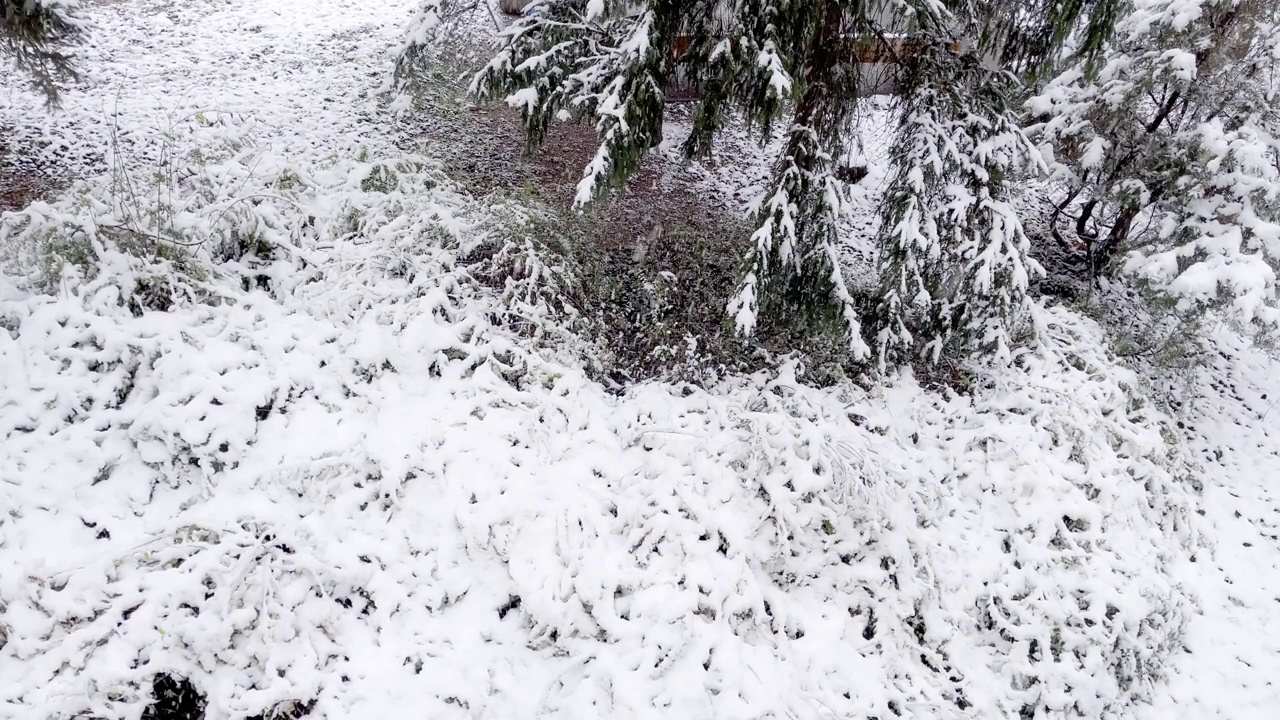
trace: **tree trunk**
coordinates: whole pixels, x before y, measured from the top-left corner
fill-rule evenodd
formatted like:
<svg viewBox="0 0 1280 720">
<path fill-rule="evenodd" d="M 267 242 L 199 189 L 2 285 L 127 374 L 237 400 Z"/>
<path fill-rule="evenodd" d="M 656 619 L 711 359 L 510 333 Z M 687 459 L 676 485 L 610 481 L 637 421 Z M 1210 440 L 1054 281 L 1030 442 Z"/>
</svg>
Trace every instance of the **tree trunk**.
<svg viewBox="0 0 1280 720">
<path fill-rule="evenodd" d="M 821 24 L 811 40 L 806 59 L 804 92 L 796 107 L 794 118 L 794 125 L 812 127 L 817 130 L 824 117 L 830 115 L 829 109 L 834 93 L 834 73 L 840 62 L 842 8 L 836 0 L 825 0 Z"/>
</svg>

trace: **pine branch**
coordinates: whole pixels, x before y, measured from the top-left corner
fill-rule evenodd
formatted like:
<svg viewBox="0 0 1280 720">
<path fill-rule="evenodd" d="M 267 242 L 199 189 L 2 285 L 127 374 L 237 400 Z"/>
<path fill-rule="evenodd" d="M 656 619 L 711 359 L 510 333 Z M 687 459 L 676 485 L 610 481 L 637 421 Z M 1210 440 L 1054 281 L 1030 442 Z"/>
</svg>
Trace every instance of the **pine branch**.
<svg viewBox="0 0 1280 720">
<path fill-rule="evenodd" d="M 37 90 L 44 95 L 49 106 L 56 107 L 60 101 L 60 84 L 77 81 L 80 76 L 67 49 L 81 38 L 81 30 L 79 20 L 64 3 L 53 0 L 0 0 L 3 15 L 0 19 L 0 53 L 9 57 L 19 70 L 28 76 Z"/>
</svg>

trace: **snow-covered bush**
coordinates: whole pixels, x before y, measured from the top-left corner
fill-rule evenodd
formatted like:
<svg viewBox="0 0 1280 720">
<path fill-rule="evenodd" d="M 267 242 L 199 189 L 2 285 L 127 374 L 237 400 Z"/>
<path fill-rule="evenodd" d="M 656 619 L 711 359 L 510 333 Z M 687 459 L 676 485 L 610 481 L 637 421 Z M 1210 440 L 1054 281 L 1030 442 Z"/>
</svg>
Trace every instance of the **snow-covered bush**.
<svg viewBox="0 0 1280 720">
<path fill-rule="evenodd" d="M 480 291 L 460 264 L 463 198 L 453 193 L 429 161 L 413 157 L 380 159 L 356 143 L 326 163 L 298 165 L 252 143 L 247 127 L 194 115 L 189 133 L 154 146 L 124 138 L 131 153 L 107 176 L 82 182 L 61 198 L 0 217 L 0 239 L 8 252 L 0 285 L 0 477 L 5 477 L 0 525 L 5 643 L 0 649 L 8 683 L 0 701 L 8 711 L 66 718 L 83 714 L 138 716 L 157 676 L 196 678 L 213 715 L 242 717 L 314 698 L 319 671 L 331 666 L 339 647 L 318 639 L 367 593 L 360 579 L 316 561 L 315 547 L 333 528 L 279 525 L 268 503 L 254 512 L 234 501 L 223 516 L 210 507 L 170 522 L 213 496 L 228 474 L 253 467 L 252 454 L 276 443 L 260 429 L 302 405 L 325 414 L 355 396 L 354 389 L 409 365 L 383 341 L 368 342 L 379 328 L 423 336 L 434 347 L 411 355 L 422 378 L 457 373 L 524 373 L 508 342 L 485 340 L 501 304 Z M 35 523 L 72 521 L 111 550 L 64 572 L 45 566 L 63 552 L 22 556 Z M 76 496 L 80 487 L 99 497 L 74 510 L 53 511 L 41 498 Z M 211 691 L 210 673 L 229 679 L 230 695 Z M 161 282 L 166 302 L 137 302 Z M 335 329 L 346 327 L 365 338 L 336 343 Z M 272 469 L 284 487 L 293 485 L 286 463 Z M 172 159 L 173 173 L 155 173 L 155 157 Z M 315 371 L 339 372 L 340 381 L 315 383 Z M 342 567 L 362 567 L 354 554 Z"/>
<path fill-rule="evenodd" d="M 724 378 L 707 388 L 655 382 L 608 390 L 578 364 L 544 356 L 514 319 L 513 309 L 556 325 L 554 243 L 455 192 L 432 163 L 362 135 L 346 104 L 315 119 L 303 101 L 304 139 L 288 121 L 269 129 L 238 118 L 186 126 L 174 152 L 196 175 L 157 182 L 145 130 L 122 138 L 127 182 L 172 193 L 124 203 L 112 175 L 89 180 L 66 195 L 0 219 L 11 253 L 0 276 L 0 716 L 21 718 L 140 717 L 157 694 L 198 692 L 207 720 L 310 713 L 316 717 L 518 718 L 670 715 L 674 717 L 854 717 L 935 716 L 1089 718 L 1127 715 L 1179 646 L 1188 593 L 1172 579 L 1193 537 L 1182 476 L 1189 471 L 1160 414 L 1134 397 L 1135 378 L 1107 357 L 1099 328 L 1058 307 L 1038 311 L 1041 350 L 1012 352 L 1015 368 L 972 366 L 981 380 L 968 395 L 926 390 L 906 373 L 870 390 L 848 383 L 806 388 L 796 366 Z M 333 63 L 338 79 L 317 73 L 306 90 L 351 99 L 367 68 Z M 177 289 L 164 309 L 129 304 L 139 278 L 156 273 Z M 248 2 L 215 7 L 235 24 L 276 12 Z M 84 235 L 89 253 L 52 264 L 55 243 Z M 509 285 L 498 268 L 532 258 L 539 263 Z M 350 4 L 317 1 L 304 9 L 346 19 Z M 304 43 L 278 69 L 311 59 Z M 302 34 L 287 25 L 281 55 Z"/>
<path fill-rule="evenodd" d="M 1169 455 L 1160 417 L 1125 389 L 1134 381 L 1105 357 L 1098 329 L 1061 310 L 1043 310 L 1045 350 L 1018 354 L 1019 369 L 995 368 L 972 396 L 927 392 L 906 376 L 875 393 L 848 386 L 819 392 L 795 382 L 795 369 L 730 379 L 710 391 L 648 383 L 616 397 L 572 367 L 542 361 L 492 321 L 503 302 L 455 270 L 447 224 L 434 234 L 375 232 L 373 238 L 304 240 L 269 295 L 211 274 L 219 304 L 181 299 L 166 312 L 131 313 L 118 302 L 115 275 L 105 270 L 47 296 L 0 284 L 0 429 L 4 442 L 0 504 L 19 511 L 0 518 L 0 590 L 8 638 L 0 652 L 4 706 L 17 714 L 137 716 L 158 673 L 182 677 L 206 695 L 209 720 L 311 701 L 320 716 L 380 716 L 410 703 L 437 717 L 638 714 L 661 706 L 676 716 L 967 713 L 983 716 L 1090 718 L 1121 712 L 1147 692 L 1180 639 L 1186 592 L 1169 578 L 1190 538 L 1181 458 Z M 347 161 L 351 169 L 327 192 L 358 191 L 370 164 Z"/>
<path fill-rule="evenodd" d="M 509 199 L 487 198 L 481 213 L 483 219 L 463 258 L 473 277 L 492 284 L 499 291 L 503 309 L 496 321 L 533 338 L 567 340 L 567 331 L 585 329 L 581 323 L 579 279 L 570 245 L 569 230 L 556 212 L 538 203 L 531 197 Z"/>
<path fill-rule="evenodd" d="M 56 288 L 66 272 L 81 271 L 89 282 L 102 272 L 111 274 L 104 282 L 121 282 L 145 265 L 164 275 L 183 275 L 200 285 L 209 272 L 232 273 L 265 289 L 302 262 L 309 246 L 388 236 L 416 240 L 441 232 L 441 220 L 452 215 L 437 199 L 450 196 L 453 206 L 462 202 L 447 187 L 433 160 L 408 155 L 394 160 L 372 158 L 367 147 L 355 144 L 345 149 L 347 156 L 305 168 L 256 142 L 256 123 L 246 118 L 206 110 L 180 114 L 169 112 L 153 127 L 134 128 L 124 135 L 113 126 L 106 181 L 96 178 L 77 183 L 56 203 L 38 202 L 0 219 L 4 258 L 40 287 Z"/>
<path fill-rule="evenodd" d="M 1096 717 L 1141 697 L 1179 639 L 1185 594 L 1168 579 L 1187 534 L 1178 458 L 1168 458 L 1158 415 L 1135 405 L 1098 343 L 1099 331 L 1060 311 L 1044 311 L 1046 350 L 1017 356 L 1023 369 L 999 369 L 970 397 L 925 392 L 907 377 L 874 394 L 850 386 L 819 392 L 797 384 L 791 371 L 728 379 L 709 391 L 650 383 L 616 397 L 573 367 L 547 362 L 519 343 L 507 315 L 547 306 L 532 273 L 495 293 L 473 281 L 476 258 L 519 258 L 525 245 L 507 241 L 420 159 L 378 157 L 355 144 L 329 163 L 281 165 L 269 151 L 223 157 L 209 149 L 199 175 L 173 184 L 173 201 L 144 234 L 205 239 L 180 265 L 123 247 L 95 227 L 154 215 L 116 207 L 111 177 L 2 220 L 9 239 L 32 240 L 75 226 L 91 238 L 94 255 L 49 281 L 36 251 L 14 256 L 0 286 L 0 478 L 0 507 L 0 602 L 5 606 L 1 703 L 20 716 L 137 716 L 159 674 L 184 678 L 206 695 L 208 718 L 241 717 L 296 703 L 328 716 L 380 715 L 410 697 L 438 717 L 644 712 L 658 705 L 686 717 L 742 712 L 892 716 L 920 708 L 968 708 L 985 715 Z M 237 228 L 254 229 L 273 247 L 268 266 L 204 252 Z M 161 269 L 174 288 L 164 313 L 128 304 L 139 278 Z M 237 193 L 271 196 L 226 221 Z M 195 143 L 220 126 L 195 124 Z"/>
</svg>

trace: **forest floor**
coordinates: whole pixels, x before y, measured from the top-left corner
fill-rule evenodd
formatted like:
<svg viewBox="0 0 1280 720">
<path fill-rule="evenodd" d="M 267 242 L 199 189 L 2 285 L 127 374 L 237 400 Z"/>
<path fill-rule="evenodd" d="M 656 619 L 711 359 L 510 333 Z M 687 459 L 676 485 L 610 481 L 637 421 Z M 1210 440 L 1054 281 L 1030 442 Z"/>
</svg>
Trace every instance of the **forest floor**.
<svg viewBox="0 0 1280 720">
<path fill-rule="evenodd" d="M 0 95 L 3 152 L 46 177 L 0 188 L 0 718 L 355 718 L 418 715 L 435 718 L 1100 718 L 1270 720 L 1280 699 L 1280 361 L 1227 328 L 1212 330 L 1203 362 L 1183 371 L 1119 362 L 1085 302 L 1039 306 L 1040 345 L 1008 368 L 973 364 L 963 392 L 927 383 L 907 372 L 875 380 L 828 361 L 829 346 L 788 357 L 783 334 L 754 345 L 732 339 L 717 320 L 731 287 L 744 205 L 768 170 L 769 150 L 736 131 L 712 164 L 679 162 L 680 114 L 629 194 L 588 219 L 564 208 L 590 128 L 559 125 L 545 154 L 520 161 L 513 117 L 504 109 L 470 107 L 451 87 L 396 117 L 380 92 L 413 4 L 407 0 L 137 0 L 85 4 L 92 40 L 80 53 L 87 77 L 54 113 L 19 86 Z M 882 179 L 883 127 L 872 122 L 865 144 L 868 204 Z M 847 258 L 855 270 L 868 253 L 854 227 Z"/>
</svg>

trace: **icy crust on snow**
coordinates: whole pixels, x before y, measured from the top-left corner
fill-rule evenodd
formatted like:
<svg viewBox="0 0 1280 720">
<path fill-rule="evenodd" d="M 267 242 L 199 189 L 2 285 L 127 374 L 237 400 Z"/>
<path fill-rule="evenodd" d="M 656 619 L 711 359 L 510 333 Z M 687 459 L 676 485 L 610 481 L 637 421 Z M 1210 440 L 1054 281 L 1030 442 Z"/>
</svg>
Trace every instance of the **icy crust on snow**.
<svg viewBox="0 0 1280 720">
<path fill-rule="evenodd" d="M 92 95 L 67 94 L 68 114 L 51 120 L 8 105 L 24 139 L 40 131 L 116 169 L 0 221 L 5 247 L 0 299 L 0 718 L 141 717 L 155 673 L 183 676 L 207 696 L 209 720 L 250 716 L 295 701 L 315 701 L 310 717 L 934 717 L 1126 717 L 1179 647 L 1191 600 L 1176 578 L 1193 543 L 1184 459 L 1163 416 L 1135 399 L 1136 379 L 1109 362 L 1098 327 L 1058 307 L 1040 311 L 1045 347 L 1008 369 L 987 369 L 972 397 L 938 393 L 903 376 L 872 392 L 850 386 L 819 390 L 796 385 L 792 366 L 704 389 L 649 383 L 612 395 L 565 358 L 530 346 L 530 325 L 554 326 L 555 312 L 534 287 L 482 284 L 489 209 L 454 191 L 429 160 L 395 153 L 361 88 L 376 83 L 404 3 L 319 1 L 135 7 L 129 12 L 165 19 L 167 32 L 148 36 L 117 5 L 88 7 L 107 67 Z M 522 277 L 553 283 L 530 254 Z M 106 97 L 117 98 L 114 122 L 101 119 Z"/>
</svg>

